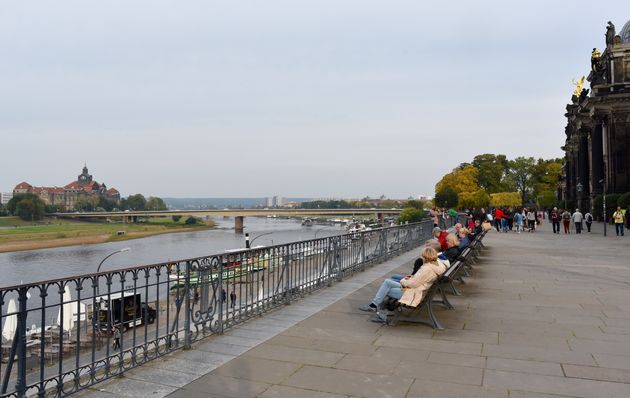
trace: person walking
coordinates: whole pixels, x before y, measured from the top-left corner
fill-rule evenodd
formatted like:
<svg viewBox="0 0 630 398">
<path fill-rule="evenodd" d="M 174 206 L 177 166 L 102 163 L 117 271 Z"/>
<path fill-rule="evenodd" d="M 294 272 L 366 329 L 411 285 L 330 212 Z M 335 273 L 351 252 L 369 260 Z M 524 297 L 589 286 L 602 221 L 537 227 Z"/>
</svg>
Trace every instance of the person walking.
<svg viewBox="0 0 630 398">
<path fill-rule="evenodd" d="M 558 211 L 557 207 L 554 207 L 552 211 L 550 213 L 550 218 L 552 223 L 553 229 L 553 233 L 555 234 L 559 234 L 560 232 L 560 215 Z"/>
<path fill-rule="evenodd" d="M 523 215 L 519 212 L 518 211 L 514 213 L 514 223 L 516 226 L 516 232 L 520 234 L 523 229 Z"/>
<path fill-rule="evenodd" d="M 230 293 L 230 304 L 231 308 L 235 309 L 236 298 L 237 298 L 236 294 L 234 290 L 233 289 Z"/>
<path fill-rule="evenodd" d="M 587 212 L 584 216 L 585 221 L 587 229 L 587 232 L 591 233 L 591 228 L 593 220 L 593 217 L 591 213 L 589 212 Z"/>
<path fill-rule="evenodd" d="M 572 219 L 575 225 L 575 228 L 576 234 L 581 234 L 582 228 L 583 218 L 584 218 L 582 214 L 579 210 L 580 209 L 576 209 L 572 216 Z"/>
<path fill-rule="evenodd" d="M 503 219 L 505 215 L 501 208 L 496 208 L 495 211 L 494 222 L 495 220 L 495 227 L 497 231 L 497 232 L 501 232 L 502 225 L 503 223 Z"/>
<path fill-rule="evenodd" d="M 565 234 L 569 234 L 570 232 L 570 225 L 571 215 L 566 209 L 562 212 L 561 217 L 563 223 L 564 231 Z"/>
<path fill-rule="evenodd" d="M 430 216 L 433 222 L 433 228 L 438 227 L 439 223 L 438 217 L 439 213 L 437 209 L 438 208 L 434 206 L 430 211 Z"/>
<path fill-rule="evenodd" d="M 536 213 L 533 209 L 529 209 L 526 216 L 527 218 L 529 230 L 529 232 L 535 232 L 536 217 Z"/>
<path fill-rule="evenodd" d="M 617 206 L 617 210 L 613 213 L 613 219 L 615 224 L 616 234 L 618 236 L 624 236 L 624 226 L 625 216 L 620 206 Z"/>
<path fill-rule="evenodd" d="M 114 334 L 113 339 L 114 341 L 112 346 L 114 350 L 118 350 L 120 347 L 121 332 L 119 327 L 114 327 Z"/>
</svg>

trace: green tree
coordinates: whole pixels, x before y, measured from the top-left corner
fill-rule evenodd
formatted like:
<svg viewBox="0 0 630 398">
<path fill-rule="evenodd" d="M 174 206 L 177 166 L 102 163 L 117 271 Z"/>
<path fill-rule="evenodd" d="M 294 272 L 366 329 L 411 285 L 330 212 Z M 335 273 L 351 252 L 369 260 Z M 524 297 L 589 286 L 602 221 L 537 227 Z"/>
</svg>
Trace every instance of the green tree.
<svg viewBox="0 0 630 398">
<path fill-rule="evenodd" d="M 98 206 L 99 208 L 100 198 L 97 196 L 92 196 L 88 197 L 84 196 L 80 196 L 76 201 L 74 207 L 76 211 L 85 212 L 91 212 L 95 211 Z"/>
<path fill-rule="evenodd" d="M 177 223 L 178 222 L 179 222 L 182 217 L 181 215 L 173 215 L 172 218 L 173 221 Z"/>
<path fill-rule="evenodd" d="M 474 157 L 472 164 L 478 171 L 477 181 L 480 187 L 484 189 L 489 193 L 501 192 L 505 190 L 504 180 L 508 170 L 508 163 L 506 155 L 482 154 Z"/>
<path fill-rule="evenodd" d="M 553 207 L 557 200 L 556 193 L 555 191 L 551 191 L 547 190 L 548 191 L 542 191 L 537 197 L 537 201 L 538 205 L 543 207 L 544 208 L 549 208 Z"/>
<path fill-rule="evenodd" d="M 158 197 L 149 197 L 146 201 L 145 210 L 154 211 L 168 210 L 166 205 L 162 199 Z"/>
<path fill-rule="evenodd" d="M 147 201 L 143 195 L 141 194 L 137 194 L 133 195 L 130 195 L 126 200 L 126 209 L 132 210 L 135 211 L 141 211 L 146 210 L 146 207 Z"/>
<path fill-rule="evenodd" d="M 508 161 L 509 169 L 508 174 L 514 183 L 516 189 L 520 194 L 522 203 L 526 202 L 527 195 L 532 193 L 534 180 L 532 178 L 533 168 L 535 164 L 535 161 L 533 157 L 526 158 L 524 157 L 518 157 L 513 160 Z"/>
<path fill-rule="evenodd" d="M 418 200 L 410 200 L 406 203 L 405 207 L 413 208 L 417 209 L 422 210 L 425 208 L 430 207 L 425 202 Z"/>
<path fill-rule="evenodd" d="M 31 196 L 33 197 L 24 198 L 18 201 L 15 206 L 15 210 L 13 214 L 18 216 L 23 220 L 30 221 L 39 220 L 43 218 L 44 214 L 45 203 L 41 199 L 35 195 Z"/>
<path fill-rule="evenodd" d="M 188 225 L 194 225 L 198 223 L 198 219 L 196 217 L 190 216 L 186 219 L 185 224 Z"/>
<path fill-rule="evenodd" d="M 41 198 L 35 194 L 31 193 L 23 193 L 14 195 L 10 201 L 6 204 L 6 209 L 10 214 L 14 215 L 18 215 L 17 211 L 18 203 L 24 200 L 29 200 L 33 203 L 37 205 L 41 202 L 42 208 L 42 212 L 45 205 Z M 30 220 L 30 217 L 27 219 Z"/>
<path fill-rule="evenodd" d="M 6 206 L 0 203 L 0 216 L 7 216 L 9 214 L 7 208 L 6 210 Z"/>
<path fill-rule="evenodd" d="M 618 206 L 621 206 L 623 210 L 624 209 L 628 209 L 630 206 L 630 192 L 628 192 L 621 195 L 618 200 Z"/>
<path fill-rule="evenodd" d="M 403 209 L 400 214 L 398 220 L 398 224 L 403 224 L 406 222 L 412 223 L 422 221 L 425 217 L 425 213 L 423 210 L 411 207 L 406 207 L 408 208 Z"/>
<path fill-rule="evenodd" d="M 457 192 L 455 192 L 450 186 L 446 186 L 440 190 L 436 192 L 434 200 L 437 207 L 453 207 L 457 206 L 458 198 Z"/>
</svg>

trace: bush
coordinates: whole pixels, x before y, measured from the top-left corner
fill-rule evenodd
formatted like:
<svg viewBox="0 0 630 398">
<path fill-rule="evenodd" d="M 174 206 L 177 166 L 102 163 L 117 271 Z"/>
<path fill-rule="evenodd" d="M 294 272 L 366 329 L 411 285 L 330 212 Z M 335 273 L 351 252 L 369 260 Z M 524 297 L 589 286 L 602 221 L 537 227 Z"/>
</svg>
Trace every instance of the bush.
<svg viewBox="0 0 630 398">
<path fill-rule="evenodd" d="M 622 207 L 622 209 L 628 209 L 630 206 L 630 192 L 628 192 L 623 194 L 619 197 L 617 205 Z"/>
<path fill-rule="evenodd" d="M 412 207 L 409 207 L 402 210 L 398 219 L 398 224 L 403 224 L 406 222 L 412 223 L 421 221 L 425 216 L 424 210 L 417 209 Z"/>
<path fill-rule="evenodd" d="M 198 223 L 198 219 L 196 217 L 190 216 L 186 219 L 185 224 L 188 225 L 194 225 Z"/>
<path fill-rule="evenodd" d="M 606 197 L 606 205 L 607 209 L 611 209 L 614 211 L 618 205 L 618 201 L 621 196 L 621 194 L 613 193 L 611 194 L 607 194 Z M 611 212 L 606 212 L 612 214 L 612 210 Z"/>
<path fill-rule="evenodd" d="M 172 219 L 174 222 L 179 222 L 182 217 L 181 215 L 174 215 L 173 214 Z"/>
<path fill-rule="evenodd" d="M 603 211 L 603 196 L 601 195 L 596 195 L 593 201 L 593 215 L 597 220 L 601 220 L 602 219 Z"/>
</svg>

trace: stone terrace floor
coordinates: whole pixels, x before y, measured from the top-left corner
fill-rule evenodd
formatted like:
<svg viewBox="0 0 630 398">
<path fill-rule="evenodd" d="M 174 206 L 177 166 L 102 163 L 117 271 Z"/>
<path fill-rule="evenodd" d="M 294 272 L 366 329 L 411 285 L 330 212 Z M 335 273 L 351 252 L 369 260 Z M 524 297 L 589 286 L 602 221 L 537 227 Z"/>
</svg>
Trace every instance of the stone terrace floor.
<svg viewBox="0 0 630 398">
<path fill-rule="evenodd" d="M 411 268 L 413 254 L 406 254 L 263 318 L 242 326 L 223 336 L 212 337 L 197 344 L 194 350 L 178 352 L 119 378 L 95 386 L 78 396 L 254 397 L 512 397 L 630 397 L 630 237 L 603 236 L 599 224 L 593 234 L 571 235 L 553 235 L 546 222 L 537 233 L 507 234 L 489 233 L 484 242 L 487 247 L 473 274 L 460 289 L 463 296 L 449 297 L 456 310 L 437 308 L 436 315 L 447 330 L 435 332 L 428 326 L 406 323 L 390 326 L 369 322 L 370 315 L 357 310 L 358 306 L 368 302 L 384 277 L 394 270 L 405 272 Z"/>
</svg>

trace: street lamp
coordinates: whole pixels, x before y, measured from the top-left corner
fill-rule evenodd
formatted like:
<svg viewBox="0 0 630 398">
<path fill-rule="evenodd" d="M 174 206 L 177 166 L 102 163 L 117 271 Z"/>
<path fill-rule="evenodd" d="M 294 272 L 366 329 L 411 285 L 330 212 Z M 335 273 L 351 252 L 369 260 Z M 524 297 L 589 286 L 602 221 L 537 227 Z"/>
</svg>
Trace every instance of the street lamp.
<svg viewBox="0 0 630 398">
<path fill-rule="evenodd" d="M 578 198 L 578 208 L 582 208 L 582 194 L 584 186 L 583 185 L 581 182 L 577 182 L 579 183 L 576 185 L 577 194 Z"/>
<path fill-rule="evenodd" d="M 601 185 L 602 183 L 603 198 L 604 216 L 604 236 L 606 236 L 606 224 L 608 224 L 608 220 L 606 218 L 606 179 L 602 178 L 599 182 Z"/>
<path fill-rule="evenodd" d="M 102 265 L 107 259 L 116 254 L 129 251 L 131 250 L 128 246 L 127 248 L 123 248 L 111 253 L 102 259 L 97 268 L 96 274 L 97 273 L 99 273 Z M 100 287 L 97 283 L 97 296 L 100 296 Z"/>
<path fill-rule="evenodd" d="M 112 256 L 119 253 L 126 252 L 132 250 L 128 247 L 116 251 L 112 253 L 111 253 L 104 258 L 103 259 L 99 264 L 96 272 L 99 273 L 101 267 L 106 260 Z"/>
<path fill-rule="evenodd" d="M 248 248 L 249 249 L 255 240 L 263 236 L 272 234 L 273 232 L 267 232 L 254 237 L 248 244 L 249 236 L 250 235 L 246 234 L 246 248 Z"/>
</svg>

